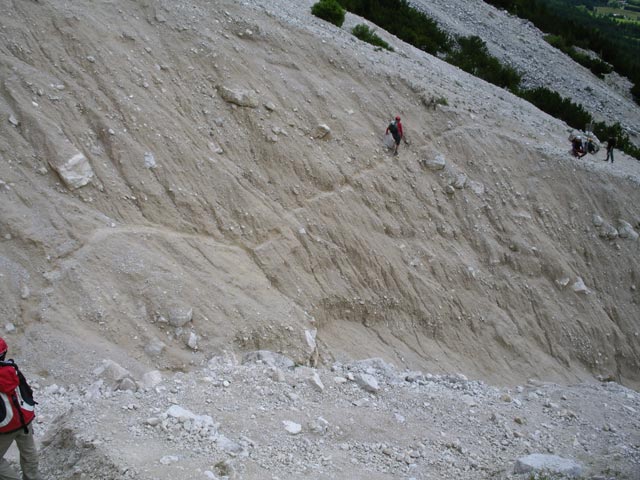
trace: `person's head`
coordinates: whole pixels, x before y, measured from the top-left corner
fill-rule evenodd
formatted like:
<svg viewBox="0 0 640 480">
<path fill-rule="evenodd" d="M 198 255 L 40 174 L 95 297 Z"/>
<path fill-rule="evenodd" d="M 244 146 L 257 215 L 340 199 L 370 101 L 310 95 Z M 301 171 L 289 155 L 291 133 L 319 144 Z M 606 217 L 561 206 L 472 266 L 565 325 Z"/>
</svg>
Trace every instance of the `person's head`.
<svg viewBox="0 0 640 480">
<path fill-rule="evenodd" d="M 396 116 L 395 119 L 398 123 L 401 119 L 399 116 Z"/>
<path fill-rule="evenodd" d="M 5 340 L 1 337 L 0 338 L 0 361 L 4 361 L 8 350 L 8 346 Z"/>
</svg>

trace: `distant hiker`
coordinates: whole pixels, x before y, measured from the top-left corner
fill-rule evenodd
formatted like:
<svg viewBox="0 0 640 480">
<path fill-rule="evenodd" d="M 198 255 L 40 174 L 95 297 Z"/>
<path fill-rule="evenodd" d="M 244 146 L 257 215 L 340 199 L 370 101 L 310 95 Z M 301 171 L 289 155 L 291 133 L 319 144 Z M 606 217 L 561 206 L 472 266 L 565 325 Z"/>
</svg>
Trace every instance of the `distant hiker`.
<svg viewBox="0 0 640 480">
<path fill-rule="evenodd" d="M 398 155 L 398 147 L 401 140 L 404 136 L 403 132 L 403 128 L 400 117 L 396 116 L 394 120 L 390 123 L 386 130 L 385 135 L 391 133 L 395 143 L 394 150 L 394 155 Z"/>
<path fill-rule="evenodd" d="M 608 138 L 607 143 L 607 155 L 605 160 L 604 161 L 606 162 L 610 160 L 612 164 L 614 161 L 614 149 L 616 146 L 616 138 L 613 136 Z"/>
<path fill-rule="evenodd" d="M 0 337 L 0 480 L 42 480 L 38 468 L 38 456 L 31 425 L 35 416 L 34 407 L 36 403 L 33 399 L 32 390 L 24 377 L 13 360 L 5 360 L 8 347 L 4 339 Z M 14 440 L 19 450 L 22 478 L 18 475 L 4 458 L 6 453 Z"/>
<path fill-rule="evenodd" d="M 571 140 L 572 146 L 572 153 L 576 158 L 581 158 L 587 154 L 587 150 L 585 145 L 583 139 L 577 136 Z"/>
</svg>

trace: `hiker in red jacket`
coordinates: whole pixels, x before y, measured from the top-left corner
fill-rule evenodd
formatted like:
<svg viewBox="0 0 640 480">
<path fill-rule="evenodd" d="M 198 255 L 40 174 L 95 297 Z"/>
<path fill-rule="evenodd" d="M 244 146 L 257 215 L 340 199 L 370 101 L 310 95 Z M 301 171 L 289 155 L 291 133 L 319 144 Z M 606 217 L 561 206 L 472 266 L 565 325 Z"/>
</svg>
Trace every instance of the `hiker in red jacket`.
<svg viewBox="0 0 640 480">
<path fill-rule="evenodd" d="M 398 155 L 398 147 L 402 138 L 404 137 L 403 130 L 400 117 L 396 116 L 394 121 L 390 123 L 385 132 L 385 134 L 391 133 L 395 142 L 394 155 Z"/>
<path fill-rule="evenodd" d="M 35 416 L 34 407 L 36 403 L 33 399 L 33 394 L 31 388 L 13 360 L 5 360 L 8 347 L 4 339 L 0 338 L 0 480 L 42 480 L 38 468 L 38 456 L 31 425 Z M 5 454 L 14 440 L 17 445 L 20 456 L 20 463 L 22 470 L 22 478 L 18 475 L 4 458 Z"/>
</svg>

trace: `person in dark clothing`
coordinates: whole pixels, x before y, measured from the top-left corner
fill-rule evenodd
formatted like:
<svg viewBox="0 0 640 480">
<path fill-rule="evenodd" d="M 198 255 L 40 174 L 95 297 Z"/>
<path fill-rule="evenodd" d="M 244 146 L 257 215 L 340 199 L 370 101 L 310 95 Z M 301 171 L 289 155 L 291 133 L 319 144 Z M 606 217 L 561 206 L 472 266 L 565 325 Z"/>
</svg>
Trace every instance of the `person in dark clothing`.
<svg viewBox="0 0 640 480">
<path fill-rule="evenodd" d="M 400 143 L 404 136 L 403 132 L 403 128 L 400 117 L 396 116 L 394 121 L 391 122 L 387 128 L 385 134 L 391 133 L 395 142 L 394 155 L 398 155 L 398 147 Z"/>
<path fill-rule="evenodd" d="M 604 161 L 606 162 L 610 160 L 612 164 L 614 161 L 614 149 L 616 146 L 616 138 L 612 136 L 607 141 L 607 155 L 605 160 Z"/>
</svg>

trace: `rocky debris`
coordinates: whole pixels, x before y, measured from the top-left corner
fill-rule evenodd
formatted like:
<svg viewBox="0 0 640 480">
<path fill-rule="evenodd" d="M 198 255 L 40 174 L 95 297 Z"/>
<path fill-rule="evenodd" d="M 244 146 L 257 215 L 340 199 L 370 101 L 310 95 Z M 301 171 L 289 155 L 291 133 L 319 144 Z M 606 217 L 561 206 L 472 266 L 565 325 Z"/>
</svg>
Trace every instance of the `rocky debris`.
<svg viewBox="0 0 640 480">
<path fill-rule="evenodd" d="M 229 88 L 225 86 L 218 86 L 218 92 L 223 100 L 225 101 L 242 107 L 257 108 L 259 104 L 258 98 L 255 92 L 250 90 Z"/>
<path fill-rule="evenodd" d="M 331 131 L 330 127 L 325 124 L 320 124 L 315 127 L 311 133 L 311 137 L 316 139 L 320 139 L 327 138 Z"/>
<path fill-rule="evenodd" d="M 602 475 L 610 465 L 612 435 L 620 445 L 615 454 L 621 480 L 631 478 L 640 461 L 640 451 L 635 445 L 637 422 L 628 416 L 640 411 L 640 395 L 615 383 L 574 385 L 569 387 L 532 381 L 525 385 L 502 389 L 471 380 L 460 374 L 442 375 L 412 371 L 401 372 L 378 358 L 332 366 L 333 371 L 355 372 L 354 380 L 367 369 L 384 378 L 385 388 L 364 398 L 360 389 L 345 383 L 324 389 L 322 395 L 295 382 L 272 383 L 263 363 L 250 362 L 241 366 L 218 357 L 198 372 L 167 374 L 162 384 L 153 389 L 135 392 L 102 390 L 97 396 L 86 396 L 74 385 L 37 389 L 40 418 L 65 418 L 51 423 L 43 444 L 43 464 L 46 480 L 70 480 L 75 470 L 62 470 L 66 462 L 96 479 L 118 478 L 157 479 L 194 477 L 201 478 L 205 471 L 221 473 L 220 462 L 227 464 L 224 470 L 242 478 L 268 478 L 267 472 L 278 470 L 280 478 L 339 478 L 354 478 L 354 473 L 365 466 L 368 475 L 383 478 L 423 477 L 419 472 L 428 472 L 432 478 L 480 480 L 486 478 L 488 469 L 500 478 L 516 480 L 523 472 L 539 475 Z M 301 377 L 328 375 L 328 370 L 303 367 Z M 568 458 L 581 456 L 589 450 L 588 462 L 582 465 Z M 60 437 L 66 440 L 66 455 L 60 456 Z M 522 457 L 522 450 L 551 452 Z M 150 465 L 162 465 L 165 470 L 153 472 L 145 469 Z M 597 435 L 592 434 L 594 425 L 605 425 Z M 569 413 L 580 409 L 580 422 Z M 82 402 L 82 410 L 67 408 Z M 104 471 L 112 475 L 115 467 L 120 473 L 109 478 Z M 233 379 L 224 388 L 222 378 Z M 599 406 L 607 403 L 606 413 Z"/>
<path fill-rule="evenodd" d="M 265 350 L 247 352 L 243 357 L 242 362 L 243 364 L 259 362 L 268 365 L 268 366 L 284 370 L 292 369 L 295 365 L 293 361 L 286 356 L 273 352 Z"/>
<path fill-rule="evenodd" d="M 618 223 L 619 224 L 618 231 L 619 237 L 624 239 L 628 239 L 634 241 L 638 240 L 640 235 L 635 230 L 631 224 L 623 220 L 619 220 Z"/>
<path fill-rule="evenodd" d="M 106 386 L 115 390 L 126 390 L 137 391 L 137 385 L 131 373 L 127 370 L 112 360 L 103 360 L 101 366 L 94 370 L 94 374 L 103 380 Z"/>
<path fill-rule="evenodd" d="M 582 476 L 583 470 L 581 465 L 572 460 L 553 455 L 541 454 L 532 454 L 525 457 L 519 458 L 516 462 L 514 469 L 514 473 L 518 474 L 527 473 L 548 473 L 559 474 L 571 477 Z"/>
<path fill-rule="evenodd" d="M 18 119 L 12 114 L 11 114 L 8 119 L 9 122 L 12 126 L 17 127 L 21 124 L 20 123 Z"/>
<path fill-rule="evenodd" d="M 148 389 L 154 388 L 162 382 L 162 374 L 159 370 L 154 370 L 145 373 L 142 378 L 141 382 L 144 387 Z"/>
</svg>

